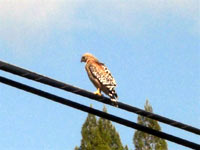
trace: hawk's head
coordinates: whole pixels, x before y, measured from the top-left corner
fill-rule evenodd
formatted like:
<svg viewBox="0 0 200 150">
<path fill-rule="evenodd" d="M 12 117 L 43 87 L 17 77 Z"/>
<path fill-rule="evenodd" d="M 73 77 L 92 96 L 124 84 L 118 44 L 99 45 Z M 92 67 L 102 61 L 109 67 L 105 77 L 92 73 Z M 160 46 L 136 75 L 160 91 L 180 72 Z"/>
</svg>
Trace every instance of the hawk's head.
<svg viewBox="0 0 200 150">
<path fill-rule="evenodd" d="M 95 58 L 92 54 L 88 53 L 85 53 L 81 58 L 81 62 L 88 62 L 86 61 L 91 60 L 98 61 L 97 58 Z"/>
</svg>

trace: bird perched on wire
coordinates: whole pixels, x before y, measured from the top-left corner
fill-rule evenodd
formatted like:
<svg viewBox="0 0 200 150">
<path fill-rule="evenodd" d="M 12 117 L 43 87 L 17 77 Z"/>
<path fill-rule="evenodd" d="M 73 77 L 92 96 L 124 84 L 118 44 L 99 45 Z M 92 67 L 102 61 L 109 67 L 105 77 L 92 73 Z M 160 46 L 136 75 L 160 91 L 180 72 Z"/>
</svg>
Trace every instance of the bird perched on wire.
<svg viewBox="0 0 200 150">
<path fill-rule="evenodd" d="M 102 91 L 107 95 L 108 95 L 115 106 L 117 106 L 116 101 L 117 103 L 117 97 L 118 97 L 116 92 L 115 91 L 116 84 L 115 80 L 112 76 L 111 73 L 106 66 L 102 63 L 95 57 L 91 54 L 90 53 L 86 53 L 82 56 L 81 61 L 86 63 L 85 68 L 87 72 L 89 78 L 97 89 L 97 91 L 93 93 L 101 96 L 101 91 Z"/>
</svg>

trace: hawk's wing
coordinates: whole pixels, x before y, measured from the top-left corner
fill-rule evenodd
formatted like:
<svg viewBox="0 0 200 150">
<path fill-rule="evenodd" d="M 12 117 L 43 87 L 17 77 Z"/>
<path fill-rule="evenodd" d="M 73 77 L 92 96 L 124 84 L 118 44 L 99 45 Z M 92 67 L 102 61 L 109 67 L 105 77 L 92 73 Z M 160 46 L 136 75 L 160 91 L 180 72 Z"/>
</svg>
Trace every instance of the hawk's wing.
<svg viewBox="0 0 200 150">
<path fill-rule="evenodd" d="M 101 90 L 105 91 L 103 92 L 108 94 L 111 99 L 111 101 L 115 102 L 117 101 L 117 97 L 118 97 L 116 92 L 115 90 L 116 84 L 115 80 L 112 76 L 111 73 L 105 65 L 101 63 L 99 63 L 93 62 L 95 63 L 91 63 L 88 68 L 89 68 L 89 70 L 94 78 L 96 78 L 104 87 L 109 92 L 107 92 L 102 89 Z"/>
<path fill-rule="evenodd" d="M 92 63 L 89 67 L 90 71 L 95 78 L 98 79 L 101 84 L 108 87 L 108 88 L 115 87 L 116 85 L 115 79 L 112 77 L 111 73 L 105 65 L 98 63 Z"/>
</svg>

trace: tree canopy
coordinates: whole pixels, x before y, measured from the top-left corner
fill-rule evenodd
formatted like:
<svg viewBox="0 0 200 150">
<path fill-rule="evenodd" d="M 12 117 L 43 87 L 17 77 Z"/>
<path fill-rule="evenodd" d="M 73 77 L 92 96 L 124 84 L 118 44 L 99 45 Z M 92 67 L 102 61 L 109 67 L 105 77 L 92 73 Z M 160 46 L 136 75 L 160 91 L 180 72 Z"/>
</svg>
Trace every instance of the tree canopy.
<svg viewBox="0 0 200 150">
<path fill-rule="evenodd" d="M 82 127 L 82 132 L 81 130 L 82 138 L 80 147 L 75 147 L 75 150 L 128 150 L 128 147 L 123 147 L 120 137 L 114 126 L 112 125 L 111 121 L 101 118 L 97 119 L 96 116 L 93 115 L 89 113 Z M 103 108 L 104 113 L 105 112 L 107 112 L 107 110 L 105 106 Z"/>
<path fill-rule="evenodd" d="M 167 144 L 165 140 L 160 138 L 141 131 L 136 131 L 133 138 L 133 142 L 135 146 L 135 150 L 167 150 Z M 161 131 L 161 128 L 156 120 L 151 119 L 143 116 L 138 115 L 137 123 L 138 122 L 140 124 L 145 126 L 156 130 Z M 151 105 L 150 105 L 148 100 L 146 100 L 146 103 L 144 107 L 145 109 L 145 111 L 151 112 L 152 114 L 153 110 Z"/>
</svg>

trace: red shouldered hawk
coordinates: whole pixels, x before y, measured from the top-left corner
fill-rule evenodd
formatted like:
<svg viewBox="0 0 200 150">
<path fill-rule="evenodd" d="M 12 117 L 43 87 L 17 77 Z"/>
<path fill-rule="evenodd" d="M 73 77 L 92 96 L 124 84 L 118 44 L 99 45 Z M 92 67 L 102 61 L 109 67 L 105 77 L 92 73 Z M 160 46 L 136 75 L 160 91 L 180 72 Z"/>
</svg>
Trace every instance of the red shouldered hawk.
<svg viewBox="0 0 200 150">
<path fill-rule="evenodd" d="M 86 63 L 85 68 L 89 77 L 89 78 L 97 89 L 97 91 L 93 93 L 101 96 L 101 91 L 102 91 L 107 95 L 109 96 L 112 102 L 116 103 L 117 99 L 117 94 L 115 91 L 116 84 L 115 80 L 112 76 L 110 71 L 108 69 L 103 63 L 99 62 L 97 58 L 95 58 L 92 54 L 88 53 L 86 53 L 82 56 L 81 61 Z"/>
</svg>

